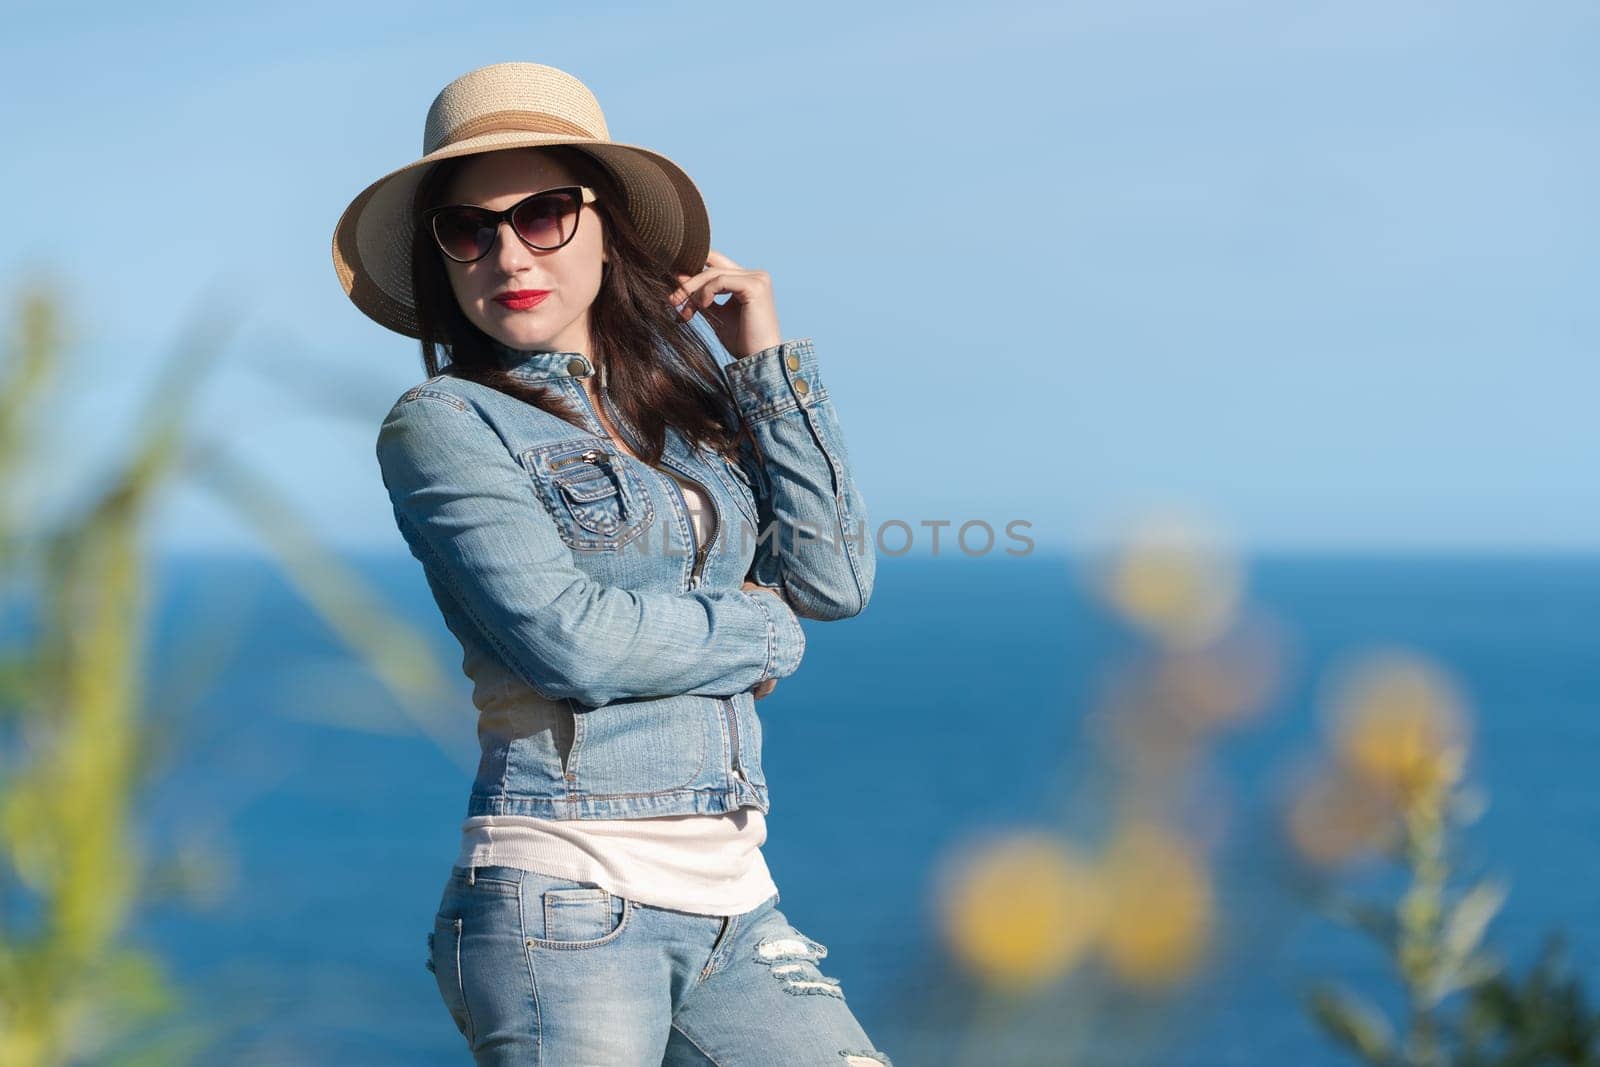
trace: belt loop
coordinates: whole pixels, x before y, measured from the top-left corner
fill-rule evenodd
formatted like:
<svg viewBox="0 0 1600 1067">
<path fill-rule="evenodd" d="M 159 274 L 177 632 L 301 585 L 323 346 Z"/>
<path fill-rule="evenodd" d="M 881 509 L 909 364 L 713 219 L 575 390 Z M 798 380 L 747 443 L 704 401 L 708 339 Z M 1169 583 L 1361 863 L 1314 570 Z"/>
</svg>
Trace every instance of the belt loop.
<svg viewBox="0 0 1600 1067">
<path fill-rule="evenodd" d="M 476 872 L 476 865 L 469 865 L 468 870 L 468 886 L 475 886 Z"/>
</svg>

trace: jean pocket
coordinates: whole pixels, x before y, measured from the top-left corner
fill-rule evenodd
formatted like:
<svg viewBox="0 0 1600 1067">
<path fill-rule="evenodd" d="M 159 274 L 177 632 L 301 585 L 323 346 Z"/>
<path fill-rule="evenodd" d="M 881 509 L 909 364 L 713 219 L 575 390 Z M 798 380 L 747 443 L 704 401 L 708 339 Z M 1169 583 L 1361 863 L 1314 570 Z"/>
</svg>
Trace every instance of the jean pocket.
<svg viewBox="0 0 1600 1067">
<path fill-rule="evenodd" d="M 632 902 L 594 883 L 556 876 L 529 874 L 524 884 L 527 901 L 538 900 L 540 905 L 524 915 L 539 924 L 539 929 L 528 929 L 527 943 L 531 946 L 570 950 L 596 947 L 610 943 L 622 935 L 632 913 Z"/>
<path fill-rule="evenodd" d="M 461 950 L 463 921 L 461 917 L 441 914 L 435 918 L 434 930 L 429 934 L 430 969 L 434 972 L 440 995 L 456 1027 L 470 1044 L 474 1040 L 472 1018 L 466 1002 L 461 965 Z"/>
<path fill-rule="evenodd" d="M 458 867 L 453 868 L 446 890 L 445 904 L 453 897 L 458 906 L 474 897 L 491 896 L 497 895 L 515 897 L 520 896 L 522 881 L 526 873 L 517 868 L 495 865 L 479 865 L 470 869 Z"/>
</svg>

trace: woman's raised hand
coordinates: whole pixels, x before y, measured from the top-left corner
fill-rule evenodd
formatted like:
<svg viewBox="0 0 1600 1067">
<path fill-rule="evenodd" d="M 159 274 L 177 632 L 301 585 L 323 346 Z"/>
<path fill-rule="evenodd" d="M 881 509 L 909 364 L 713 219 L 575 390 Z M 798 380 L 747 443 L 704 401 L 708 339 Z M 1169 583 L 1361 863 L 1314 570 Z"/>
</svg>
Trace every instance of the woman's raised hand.
<svg viewBox="0 0 1600 1067">
<path fill-rule="evenodd" d="M 733 357 L 742 358 L 779 344 L 781 340 L 770 274 L 763 270 L 747 270 L 716 250 L 708 252 L 707 268 L 696 275 L 678 274 L 679 288 L 672 293 L 669 301 L 673 306 L 684 305 L 677 317 L 686 321 L 698 310 L 709 323 L 718 339 Z M 733 297 L 724 304 L 718 304 L 714 298 L 725 291 Z"/>
</svg>

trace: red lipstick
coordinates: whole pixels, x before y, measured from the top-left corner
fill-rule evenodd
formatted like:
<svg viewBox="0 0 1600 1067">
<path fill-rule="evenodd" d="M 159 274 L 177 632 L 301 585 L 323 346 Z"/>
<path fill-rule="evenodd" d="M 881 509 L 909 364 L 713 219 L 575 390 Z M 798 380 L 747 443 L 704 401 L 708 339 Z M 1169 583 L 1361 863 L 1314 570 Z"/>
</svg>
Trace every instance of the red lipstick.
<svg viewBox="0 0 1600 1067">
<path fill-rule="evenodd" d="M 494 299 L 510 310 L 526 310 L 536 306 L 548 296 L 550 291 L 546 290 L 516 290 L 497 294 Z"/>
</svg>

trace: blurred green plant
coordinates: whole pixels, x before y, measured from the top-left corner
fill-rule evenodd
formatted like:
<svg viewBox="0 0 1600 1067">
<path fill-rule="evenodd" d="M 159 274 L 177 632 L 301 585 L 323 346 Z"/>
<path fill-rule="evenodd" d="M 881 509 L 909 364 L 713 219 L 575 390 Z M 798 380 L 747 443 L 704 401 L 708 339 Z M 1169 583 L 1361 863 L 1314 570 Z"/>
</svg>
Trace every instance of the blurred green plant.
<svg viewBox="0 0 1600 1067">
<path fill-rule="evenodd" d="M 1358 824 L 1359 832 L 1327 833 L 1331 820 L 1308 818 L 1303 807 L 1292 827 L 1308 853 L 1340 860 L 1374 853 L 1402 868 L 1408 880 L 1392 904 L 1336 894 L 1321 904 L 1326 915 L 1374 940 L 1386 956 L 1403 992 L 1404 1020 L 1396 1026 L 1370 998 L 1330 980 L 1315 981 L 1301 994 L 1304 1005 L 1323 1030 L 1365 1062 L 1393 1067 L 1531 1067 L 1538 1064 L 1600 1064 L 1600 1017 L 1589 1012 L 1580 982 L 1563 974 L 1551 941 L 1529 977 L 1521 984 L 1505 974 L 1504 962 L 1485 944 L 1491 921 L 1507 900 L 1509 885 L 1495 876 L 1481 878 L 1463 890 L 1452 890 L 1451 842 L 1486 808 L 1484 793 L 1465 784 L 1467 722 L 1442 671 L 1411 655 L 1372 656 L 1341 703 L 1337 777 L 1345 786 L 1306 793 L 1316 805 L 1338 804 L 1341 819 Z M 1354 805 L 1338 800 L 1360 794 L 1378 802 L 1354 817 Z M 1338 856 L 1326 849 L 1329 838 L 1345 846 Z"/>
<path fill-rule="evenodd" d="M 1589 1006 L 1589 997 L 1580 980 L 1566 971 L 1564 934 L 1548 933 L 1537 958 L 1521 982 L 1503 972 L 1472 988 L 1462 1026 L 1462 1067 L 1531 1067 L 1538 1064 L 1600 1065 L 1600 1015 Z"/>
<path fill-rule="evenodd" d="M 224 441 L 195 442 L 186 424 L 193 397 L 240 318 L 229 312 L 195 323 L 177 346 L 125 446 L 109 453 L 121 465 L 59 519 L 39 520 L 40 509 L 20 499 L 21 474 L 31 469 L 55 477 L 48 457 L 33 454 L 50 407 L 45 395 L 68 347 L 56 298 L 41 284 L 22 295 L 0 367 L 0 475 L 9 489 L 0 499 L 0 758 L 0 1063 L 20 1067 L 76 1062 L 173 1064 L 189 1062 L 248 1019 L 187 1016 L 180 991 L 158 956 L 130 942 L 129 922 L 140 906 L 166 894 L 205 890 L 206 868 L 191 856 L 145 857 L 134 827 L 141 791 L 159 766 L 165 736 L 146 693 L 146 615 L 152 578 L 145 533 L 165 488 L 181 477 L 199 477 L 235 506 L 274 549 L 293 585 L 389 689 L 416 727 L 438 739 L 445 673 L 421 636 L 392 620 L 361 578 L 320 545 L 290 505 L 230 456 Z"/>
</svg>

